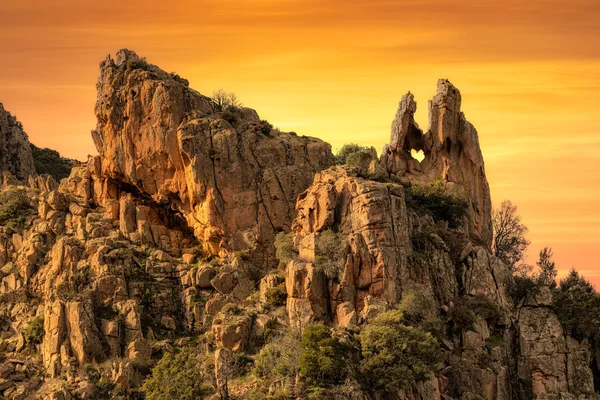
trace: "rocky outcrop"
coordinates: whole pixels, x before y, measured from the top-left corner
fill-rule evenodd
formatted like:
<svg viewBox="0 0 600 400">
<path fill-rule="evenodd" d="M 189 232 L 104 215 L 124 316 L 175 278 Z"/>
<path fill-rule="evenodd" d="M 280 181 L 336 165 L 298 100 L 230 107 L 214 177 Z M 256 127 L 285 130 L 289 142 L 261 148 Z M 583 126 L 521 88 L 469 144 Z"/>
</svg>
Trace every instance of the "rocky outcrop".
<svg viewBox="0 0 600 400">
<path fill-rule="evenodd" d="M 445 183 L 448 190 L 463 197 L 470 202 L 469 234 L 479 243 L 489 247 L 492 239 L 491 214 L 492 209 L 489 186 L 485 174 L 484 163 L 477 132 L 461 111 L 461 93 L 448 80 L 440 79 L 438 83 L 436 95 L 429 102 L 429 129 L 424 134 L 414 119 L 417 105 L 411 92 L 402 97 L 396 116 L 392 124 L 390 144 L 385 146 L 382 153 L 381 162 L 390 175 L 398 176 L 412 182 L 425 183 L 440 180 Z M 420 162 L 411 155 L 412 150 L 424 152 L 424 159 Z"/>
<path fill-rule="evenodd" d="M 31 149 L 27 134 L 23 130 L 22 124 L 3 107 L 2 103 L 0 103 L 0 171 L 8 171 L 18 179 L 26 181 L 28 177 L 36 175 Z"/>
<path fill-rule="evenodd" d="M 277 131 L 246 107 L 221 107 L 188 87 L 187 81 L 148 63 L 125 49 L 102 63 L 96 108 L 98 124 L 93 137 L 100 154 L 74 166 L 69 176 L 58 183 L 49 176 L 29 176 L 28 186 L 5 171 L 1 189 L 26 195 L 25 215 L 10 226 L 0 226 L 0 398 L 86 399 L 135 397 L 147 374 L 163 354 L 189 350 L 198 366 L 185 371 L 201 380 L 208 396 L 244 398 L 307 397 L 306 381 L 298 376 L 302 343 L 299 333 L 310 323 L 330 323 L 334 337 L 345 345 L 348 377 L 343 384 L 311 393 L 311 398 L 325 391 L 338 400 L 394 399 L 429 400 L 590 399 L 597 385 L 599 351 L 592 340 L 578 340 L 565 334 L 553 309 L 549 291 L 532 294 L 516 308 L 506 292 L 512 278 L 509 269 L 488 251 L 489 194 L 476 132 L 460 112 L 460 94 L 448 81 L 441 81 L 430 107 L 430 129 L 424 135 L 413 120 L 416 104 L 410 93 L 403 98 L 392 128 L 392 139 L 380 161 L 370 148 L 354 165 L 334 167 L 329 145 L 321 141 Z M 441 347 L 438 363 L 427 378 L 392 394 L 369 393 L 358 366 L 361 349 L 356 333 L 380 313 L 398 306 L 408 324 L 433 332 Z M 452 224 L 411 201 L 411 184 L 424 184 L 441 179 L 446 191 L 470 200 L 470 217 Z M 273 237 L 279 230 L 277 254 L 287 264 L 274 271 Z M 410 157 L 410 150 L 424 150 L 426 158 L 421 164 Z M 261 380 L 249 376 L 252 365 L 263 370 Z"/>
<path fill-rule="evenodd" d="M 530 387 L 534 397 L 539 399 L 568 398 L 574 395 L 591 396 L 594 392 L 594 375 L 591 368 L 593 356 L 591 347 L 587 340 L 579 341 L 565 334 L 558 318 L 552 308 L 552 297 L 548 288 L 542 288 L 539 293 L 529 295 L 520 310 L 518 319 L 519 331 L 519 378 Z"/>
<path fill-rule="evenodd" d="M 389 305 L 399 301 L 401 288 L 400 276 L 410 250 L 408 231 L 408 219 L 401 186 L 366 180 L 349 176 L 342 167 L 334 167 L 316 175 L 312 186 L 300 196 L 296 207 L 297 215 L 292 227 L 295 242 L 298 247 L 301 260 L 311 264 L 317 257 L 315 249 L 320 234 L 326 230 L 335 231 L 339 234 L 339 246 L 345 254 L 329 282 L 329 293 L 315 293 L 311 296 L 306 296 L 307 289 L 297 290 L 308 285 L 302 281 L 309 280 L 312 293 L 318 287 L 325 287 L 324 283 L 317 285 L 318 277 L 323 271 L 314 271 L 312 264 L 299 268 L 298 263 L 290 262 L 286 279 L 288 283 L 288 305 L 292 316 L 292 306 L 300 300 L 313 298 L 319 301 L 329 297 L 331 302 L 325 310 L 335 321 L 338 317 L 338 307 L 343 304 L 344 315 L 355 311 L 359 314 L 365 307 L 365 297 L 370 296 L 382 299 Z"/>
<path fill-rule="evenodd" d="M 223 111 L 209 98 L 189 88 L 187 81 L 147 63 L 131 51 L 121 50 L 114 61 L 110 56 L 100 65 L 101 73 L 98 83 L 98 96 L 95 110 L 98 122 L 93 138 L 101 157 L 101 172 L 106 178 L 118 181 L 153 199 L 182 213 L 207 251 L 215 255 L 227 250 L 254 249 L 255 260 L 268 264 L 272 258 L 270 246 L 275 231 L 289 228 L 293 215 L 296 198 L 310 184 L 314 173 L 334 164 L 329 145 L 319 140 L 276 131 L 260 119 L 253 109 L 232 107 Z"/>
</svg>

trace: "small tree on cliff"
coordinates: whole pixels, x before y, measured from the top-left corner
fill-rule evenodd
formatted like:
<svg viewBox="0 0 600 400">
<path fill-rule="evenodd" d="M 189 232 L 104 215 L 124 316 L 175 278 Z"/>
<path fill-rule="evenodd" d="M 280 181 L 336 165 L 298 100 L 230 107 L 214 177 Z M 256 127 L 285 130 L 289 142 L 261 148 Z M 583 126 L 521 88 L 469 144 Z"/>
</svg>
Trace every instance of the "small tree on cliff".
<svg viewBox="0 0 600 400">
<path fill-rule="evenodd" d="M 242 103 L 241 102 L 235 93 L 231 92 L 227 92 L 222 89 L 217 89 L 212 93 L 212 98 L 216 106 L 221 110 L 223 110 L 229 107 L 241 107 Z"/>
<path fill-rule="evenodd" d="M 492 217 L 492 221 L 494 234 L 493 241 L 493 253 L 514 271 L 518 269 L 518 264 L 522 262 L 524 258 L 526 250 L 530 243 L 525 237 L 528 229 L 521 221 L 521 218 L 517 211 L 517 206 L 513 205 L 509 200 L 504 200 L 499 209 L 494 209 Z"/>
<path fill-rule="evenodd" d="M 440 358 L 440 349 L 437 340 L 429 333 L 418 327 L 408 326 L 404 324 L 402 312 L 398 310 L 392 310 L 380 314 L 360 332 L 360 339 L 363 358 L 361 362 L 361 370 L 370 389 L 379 392 L 392 392 L 410 387 L 412 383 L 429 378 Z"/>
<path fill-rule="evenodd" d="M 572 269 L 567 277 L 560 281 L 560 287 L 553 291 L 553 305 L 558 317 L 565 332 L 579 339 L 590 338 L 597 338 L 600 333 L 600 296 L 595 290 L 591 283 L 589 282 L 576 271 Z"/>
<path fill-rule="evenodd" d="M 540 285 L 547 286 L 553 289 L 557 286 L 556 282 L 557 272 L 555 263 L 552 259 L 553 253 L 551 248 L 546 247 L 540 251 L 539 258 L 538 262 L 536 263 L 540 270 L 539 274 L 537 278 L 537 283 Z"/>
</svg>

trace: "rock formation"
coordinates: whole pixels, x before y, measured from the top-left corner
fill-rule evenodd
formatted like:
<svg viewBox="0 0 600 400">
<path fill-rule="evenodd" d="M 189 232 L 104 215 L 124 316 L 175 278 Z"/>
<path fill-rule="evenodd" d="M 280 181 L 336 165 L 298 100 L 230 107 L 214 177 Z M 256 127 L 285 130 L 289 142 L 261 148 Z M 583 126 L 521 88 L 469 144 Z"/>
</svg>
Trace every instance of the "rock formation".
<svg viewBox="0 0 600 400">
<path fill-rule="evenodd" d="M 234 250 L 253 249 L 257 261 L 269 263 L 271 242 L 275 231 L 289 229 L 297 196 L 308 187 L 314 173 L 334 164 L 329 144 L 316 139 L 276 132 L 260 120 L 256 112 L 248 108 L 226 110 L 218 113 L 217 106 L 211 99 L 189 88 L 187 81 L 149 64 L 130 51 L 121 50 L 114 61 L 110 57 L 100 64 L 101 73 L 98 83 L 98 96 L 95 110 L 98 122 L 93 138 L 101 158 L 102 175 L 147 195 L 157 202 L 182 212 L 207 252 L 218 254 L 225 249 Z"/>
<path fill-rule="evenodd" d="M 9 172 L 18 179 L 25 180 L 31 175 L 36 174 L 30 146 L 27 134 L 23 130 L 22 124 L 3 107 L 2 103 L 0 103 L 0 170 Z"/>
<path fill-rule="evenodd" d="M 436 94 L 429 102 L 429 128 L 425 135 L 413 118 L 417 105 L 411 92 L 402 97 L 396 116 L 392 124 L 390 144 L 384 147 L 381 159 L 389 174 L 405 178 L 413 182 L 432 182 L 439 180 L 447 184 L 449 190 L 462 195 L 470 201 L 471 216 L 469 223 L 469 230 L 473 238 L 483 245 L 490 246 L 492 237 L 490 192 L 485 173 L 483 157 L 481 151 L 477 131 L 466 119 L 461 110 L 461 93 L 447 80 L 439 79 Z M 425 158 L 420 162 L 411 156 L 411 150 L 423 151 Z"/>
<path fill-rule="evenodd" d="M 279 132 L 249 108 L 224 108 L 189 88 L 186 80 L 155 67 L 126 49 L 101 63 L 96 112 L 98 123 L 92 136 L 100 154 L 72 168 L 70 176 L 58 183 L 21 163 L 1 167 L 21 179 L 5 179 L 0 195 L 7 199 L 0 228 L 0 397 L 12 399 L 35 398 L 58 400 L 139 397 L 142 384 L 163 355 L 193 350 L 198 365 L 185 371 L 202 381 L 205 398 L 308 398 L 310 382 L 297 374 L 301 349 L 299 333 L 312 323 L 325 323 L 347 346 L 347 380 L 313 390 L 310 398 L 321 395 L 338 400 L 450 400 L 591 399 L 599 388 L 599 352 L 595 340 L 571 338 L 561 324 L 547 289 L 529 293 L 515 303 L 508 290 L 515 283 L 507 267 L 489 251 L 490 201 L 477 134 L 460 112 L 460 93 L 444 80 L 430 105 L 431 126 L 425 136 L 413 120 L 416 104 L 410 94 L 403 97 L 392 130 L 392 140 L 379 161 L 370 149 L 359 167 L 334 166 L 329 145 L 317 139 Z M 415 308 L 440 346 L 439 360 L 430 374 L 402 389 L 379 394 L 367 387 L 358 367 L 361 355 L 356 335 L 381 312 L 399 307 L 408 319 Z M 454 226 L 410 199 L 411 187 L 439 180 L 450 195 L 469 199 L 470 215 Z M 3 144 L 17 134 L 28 144 L 19 124 L 10 116 L 1 121 Z M 426 158 L 421 164 L 409 156 L 412 149 L 425 151 Z M 275 270 L 274 236 L 282 266 Z M 260 364 L 264 372 L 259 380 L 249 372 Z"/>
</svg>

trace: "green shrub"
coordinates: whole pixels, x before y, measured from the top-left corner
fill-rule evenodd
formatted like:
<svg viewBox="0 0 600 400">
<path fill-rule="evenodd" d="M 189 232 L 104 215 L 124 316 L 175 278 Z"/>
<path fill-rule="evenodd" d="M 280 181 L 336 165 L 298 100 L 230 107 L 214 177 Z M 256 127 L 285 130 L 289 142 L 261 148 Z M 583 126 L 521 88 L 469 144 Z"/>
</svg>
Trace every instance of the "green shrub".
<svg viewBox="0 0 600 400">
<path fill-rule="evenodd" d="M 160 400 L 164 399 L 181 400 L 191 400 L 205 398 L 210 388 L 204 381 L 201 373 L 202 365 L 202 361 L 200 355 L 195 352 L 193 348 L 186 347 L 175 353 L 165 353 L 153 369 L 151 373 L 144 382 L 141 390 L 145 392 L 147 400 Z"/>
<path fill-rule="evenodd" d="M 12 230 L 16 230 L 23 229 L 28 216 L 32 214 L 34 210 L 30 202 L 25 189 L 9 189 L 5 190 L 0 193 L 0 226 L 5 226 Z"/>
<path fill-rule="evenodd" d="M 222 113 L 222 117 L 223 119 L 231 124 L 235 123 L 237 119 L 237 117 L 235 113 L 229 110 L 227 110 Z"/>
<path fill-rule="evenodd" d="M 511 282 L 509 282 L 508 293 L 514 305 L 517 306 L 523 298 L 525 298 L 528 294 L 532 294 L 534 297 L 539 291 L 540 287 L 535 279 L 526 275 L 514 275 Z"/>
<path fill-rule="evenodd" d="M 391 393 L 401 389 L 406 389 L 415 382 L 429 378 L 440 358 L 440 350 L 438 342 L 432 335 L 417 327 L 406 326 L 403 322 L 403 316 L 400 310 L 392 310 L 380 314 L 359 333 L 362 351 L 361 371 L 371 391 Z"/>
<path fill-rule="evenodd" d="M 242 251 L 237 251 L 234 253 L 234 257 L 239 259 L 243 261 L 249 261 L 251 258 L 249 250 L 240 250 Z"/>
<path fill-rule="evenodd" d="M 308 325 L 305 329 L 302 336 L 301 345 L 303 351 L 300 360 L 300 372 L 312 386 L 325 386 L 338 383 L 344 379 L 346 374 L 345 357 L 348 350 L 339 340 L 333 337 L 329 328 L 324 325 L 317 324 L 313 325 Z"/>
<path fill-rule="evenodd" d="M 287 377 L 295 377 L 299 372 L 299 367 L 301 351 L 299 334 L 293 331 L 289 331 L 285 334 L 276 338 L 261 349 L 255 360 L 253 374 L 261 378 L 278 380 Z"/>
<path fill-rule="evenodd" d="M 69 176 L 72 168 L 76 163 L 77 161 L 61 157 L 57 151 L 46 148 L 39 148 L 31 143 L 32 154 L 35 168 L 38 174 L 50 174 L 57 182 Z"/>
<path fill-rule="evenodd" d="M 538 285 L 548 286 L 551 289 L 555 289 L 557 285 L 556 283 L 557 271 L 555 262 L 552 260 L 553 256 L 552 249 L 546 247 L 540 251 L 539 255 L 539 259 L 536 263 L 540 271 L 537 280 Z"/>
<path fill-rule="evenodd" d="M 343 269 L 345 261 L 346 249 L 341 235 L 330 230 L 326 230 L 319 233 L 315 240 L 315 260 L 314 265 L 324 271 L 327 277 L 332 280 L 337 278 L 340 271 Z"/>
<path fill-rule="evenodd" d="M 273 129 L 273 125 L 269 123 L 269 122 L 265 120 L 262 120 L 261 119 L 259 128 L 261 133 L 262 133 L 265 135 L 270 135 Z"/>
<path fill-rule="evenodd" d="M 38 316 L 31 320 L 28 325 L 23 331 L 23 334 L 26 341 L 28 343 L 38 344 L 41 343 L 45 333 L 44 328 L 44 317 Z"/>
<path fill-rule="evenodd" d="M 246 399 L 249 400 L 263 400 L 267 398 L 267 393 L 263 390 L 258 388 L 254 388 L 249 390 L 246 394 Z"/>
<path fill-rule="evenodd" d="M 409 289 L 404 292 L 401 300 L 398 306 L 398 310 L 402 313 L 404 323 L 410 326 L 419 327 L 428 332 L 430 332 L 437 336 L 441 334 L 443 329 L 443 323 L 438 317 L 436 310 L 436 306 L 431 296 L 427 296 L 423 291 L 413 289 Z"/>
<path fill-rule="evenodd" d="M 351 172 L 360 177 L 368 177 L 369 173 L 369 169 L 370 165 L 373 160 L 377 159 L 376 151 L 372 148 L 364 148 L 349 154 L 346 159 L 345 165 L 349 168 Z"/>
<path fill-rule="evenodd" d="M 325 400 L 332 399 L 332 397 L 330 391 L 324 388 L 320 387 L 316 387 L 312 386 L 314 387 L 309 387 L 307 390 L 308 394 L 307 399 L 310 400 Z"/>
<path fill-rule="evenodd" d="M 113 389 L 114 389 L 115 385 L 113 381 L 108 378 L 104 377 L 103 377 L 93 384 L 97 387 L 98 393 L 97 391 L 98 398 L 110 398 L 110 394 Z"/>
<path fill-rule="evenodd" d="M 457 330 L 469 330 L 473 329 L 478 316 L 487 322 L 489 327 L 494 328 L 502 320 L 502 313 L 498 306 L 486 296 L 482 294 L 478 294 L 476 295 L 463 297 L 457 300 L 452 310 L 452 321 Z"/>
<path fill-rule="evenodd" d="M 286 305 L 287 293 L 284 285 L 283 284 L 276 287 L 271 288 L 267 289 L 265 294 L 266 298 L 266 307 L 272 309 L 280 307 Z"/>
<path fill-rule="evenodd" d="M 352 144 L 347 144 L 343 145 L 341 149 L 336 153 L 335 157 L 335 161 L 336 165 L 344 165 L 347 163 L 348 159 L 352 154 L 362 152 L 369 152 L 371 148 L 364 146 L 359 146 L 361 145 L 350 143 Z"/>
<path fill-rule="evenodd" d="M 598 338 L 600 334 L 600 296 L 595 290 L 591 283 L 581 276 L 573 269 L 566 278 L 560 281 L 560 285 L 558 289 L 553 290 L 553 307 L 558 317 L 565 332 L 578 339 L 591 338 Z"/>
<path fill-rule="evenodd" d="M 417 211 L 422 212 L 430 213 L 436 222 L 442 220 L 448 222 L 451 228 L 456 228 L 461 224 L 462 218 L 468 213 L 468 202 L 465 200 L 445 192 L 444 184 L 440 181 L 426 185 L 422 185 L 414 184 L 406 187 L 406 202 L 407 206 Z"/>
<path fill-rule="evenodd" d="M 280 232 L 275 236 L 274 244 L 275 248 L 275 253 L 276 257 L 279 261 L 280 266 L 285 266 L 291 261 L 297 258 L 298 252 L 293 244 L 292 233 Z"/>
</svg>

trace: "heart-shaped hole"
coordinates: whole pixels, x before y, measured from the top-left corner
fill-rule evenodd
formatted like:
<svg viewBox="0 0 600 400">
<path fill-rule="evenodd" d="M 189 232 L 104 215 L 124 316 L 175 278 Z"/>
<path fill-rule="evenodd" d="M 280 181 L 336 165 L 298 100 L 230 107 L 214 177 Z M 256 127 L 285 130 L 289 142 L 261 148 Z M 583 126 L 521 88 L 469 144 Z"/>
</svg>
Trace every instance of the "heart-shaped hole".
<svg viewBox="0 0 600 400">
<path fill-rule="evenodd" d="M 421 162 L 424 160 L 425 156 L 423 151 L 421 150 L 418 151 L 414 149 L 412 149 L 411 152 L 411 156 L 418 161 Z"/>
</svg>

